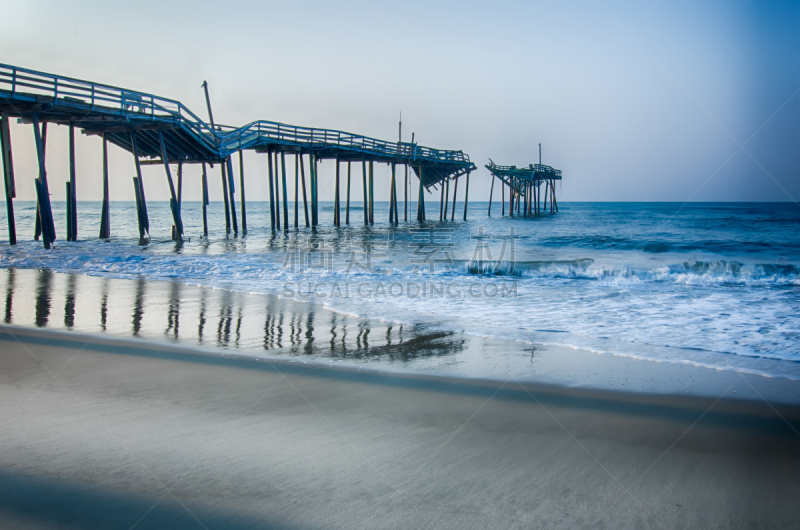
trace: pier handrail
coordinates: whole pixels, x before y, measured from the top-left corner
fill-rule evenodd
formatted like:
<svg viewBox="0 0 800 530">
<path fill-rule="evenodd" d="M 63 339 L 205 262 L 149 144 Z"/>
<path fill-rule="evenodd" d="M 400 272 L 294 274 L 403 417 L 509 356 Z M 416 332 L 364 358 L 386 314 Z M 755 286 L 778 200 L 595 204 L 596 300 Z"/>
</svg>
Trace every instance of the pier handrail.
<svg viewBox="0 0 800 530">
<path fill-rule="evenodd" d="M 419 160 L 459 164 L 471 167 L 470 157 L 461 151 L 434 149 L 407 142 L 390 142 L 374 138 L 336 130 L 298 126 L 263 120 L 259 120 L 229 132 L 222 140 L 223 149 L 234 151 L 260 144 L 278 144 L 293 145 L 312 150 L 320 150 L 336 148 L 346 148 L 369 154 L 375 154 L 408 159 L 412 161 Z"/>
<path fill-rule="evenodd" d="M 25 95 L 44 96 L 52 99 L 49 103 L 55 106 L 79 107 L 86 106 L 88 110 L 97 110 L 106 111 L 129 118 L 160 120 L 170 119 L 176 121 L 194 133 L 213 149 L 217 149 L 219 135 L 203 120 L 178 101 L 146 93 L 69 77 L 51 74 L 0 63 L 0 91 L 8 91 L 13 97 L 23 87 Z"/>
</svg>

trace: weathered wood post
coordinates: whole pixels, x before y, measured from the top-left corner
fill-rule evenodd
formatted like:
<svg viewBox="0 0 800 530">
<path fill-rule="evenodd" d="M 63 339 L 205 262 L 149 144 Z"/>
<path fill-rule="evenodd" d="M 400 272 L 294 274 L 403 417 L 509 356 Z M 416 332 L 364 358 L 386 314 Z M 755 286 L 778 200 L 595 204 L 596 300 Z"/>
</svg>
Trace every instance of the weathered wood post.
<svg viewBox="0 0 800 530">
<path fill-rule="evenodd" d="M 544 203 L 543 208 L 545 211 L 547 210 L 549 189 L 549 180 L 545 180 L 545 184 Z"/>
<path fill-rule="evenodd" d="M 348 160 L 347 165 L 347 173 L 346 196 L 346 225 L 350 224 L 349 218 L 350 208 L 350 199 L 351 177 L 351 162 L 352 161 Z"/>
<path fill-rule="evenodd" d="M 312 229 L 318 225 L 318 185 L 317 178 L 316 155 L 312 152 L 309 158 L 311 185 Z"/>
<path fill-rule="evenodd" d="M 3 159 L 3 169 L 6 199 L 7 215 L 9 239 L 9 245 L 17 245 L 16 234 L 15 219 L 13 205 L 13 198 L 15 198 L 15 182 L 13 168 L 12 152 L 8 113 L 4 111 L 0 117 L 0 153 Z"/>
<path fill-rule="evenodd" d="M 241 199 L 240 197 L 241 205 L 242 231 L 243 235 L 246 235 L 247 231 L 246 212 L 245 184 L 244 175 L 243 151 L 241 150 L 239 151 L 240 173 L 240 189 Z"/>
<path fill-rule="evenodd" d="M 370 161 L 369 166 L 369 224 L 372 225 L 374 224 L 374 165 L 373 161 Z"/>
<path fill-rule="evenodd" d="M 419 184 L 418 207 L 418 215 L 417 213 L 418 220 L 422 221 L 426 220 L 425 215 L 424 188 L 424 171 L 423 166 L 419 166 L 419 178 L 420 184 Z"/>
<path fill-rule="evenodd" d="M 182 161 L 179 160 L 177 170 L 177 201 L 180 207 L 182 205 L 182 199 L 183 177 L 183 166 Z"/>
<path fill-rule="evenodd" d="M 170 203 L 174 224 L 173 236 L 173 240 L 182 240 L 183 232 L 183 227 L 180 212 L 180 204 L 178 203 L 177 196 L 170 170 L 168 157 L 163 136 L 163 131 L 159 128 L 158 134 L 162 158 L 169 187 L 171 196 Z"/>
<path fill-rule="evenodd" d="M 276 229 L 281 230 L 280 209 L 280 193 L 279 170 L 279 161 L 278 152 L 274 150 L 275 165 L 274 163 L 275 171 L 274 175 L 275 193 L 275 219 Z"/>
<path fill-rule="evenodd" d="M 444 205 L 445 189 L 445 185 L 444 178 L 441 182 L 440 199 L 440 215 L 439 219 L 440 223 L 443 220 L 444 210 L 443 211 Z"/>
<path fill-rule="evenodd" d="M 404 166 L 405 175 L 404 184 L 404 221 L 408 221 L 408 162 Z"/>
<path fill-rule="evenodd" d="M 110 213 L 108 171 L 108 143 L 104 132 L 102 133 L 103 151 L 103 194 L 100 225 L 99 238 L 102 239 L 106 239 L 110 238 Z"/>
<path fill-rule="evenodd" d="M 369 224 L 368 207 L 367 175 L 367 170 L 366 159 L 362 155 L 362 183 L 363 201 L 364 223 L 365 227 Z"/>
<path fill-rule="evenodd" d="M 501 216 L 505 216 L 505 185 L 504 181 L 501 180 L 501 194 L 500 192 L 501 198 Z"/>
<path fill-rule="evenodd" d="M 451 213 L 451 221 L 454 221 L 454 214 L 456 206 L 457 198 L 457 194 L 458 176 L 456 176 L 454 182 L 454 187 L 452 204 Z"/>
<path fill-rule="evenodd" d="M 271 149 L 267 151 L 268 157 L 268 171 L 269 189 L 270 207 L 270 211 L 271 229 L 274 231 L 276 228 L 275 203 L 274 189 L 273 174 L 273 160 L 272 151 Z"/>
<path fill-rule="evenodd" d="M 299 156 L 296 150 L 294 163 L 295 171 L 294 194 L 294 227 L 299 229 L 299 164 L 298 162 Z"/>
<path fill-rule="evenodd" d="M 230 212 L 228 191 L 228 187 L 226 175 L 226 164 L 224 160 L 220 164 L 221 176 L 223 192 L 223 199 L 225 212 L 226 230 L 226 234 L 229 234 L 231 231 L 231 221 Z"/>
<path fill-rule="evenodd" d="M 467 171 L 465 187 L 464 213 L 463 220 L 467 220 L 468 198 L 469 187 L 469 183 L 470 171 Z"/>
<path fill-rule="evenodd" d="M 67 187 L 67 241 L 77 241 L 77 205 L 76 182 L 76 167 L 75 148 L 74 125 L 70 121 L 69 128 L 69 179 Z"/>
<path fill-rule="evenodd" d="M 399 216 L 397 201 L 396 178 L 396 165 L 393 161 L 391 164 L 391 170 L 392 174 L 391 179 L 390 204 L 390 223 L 398 224 Z"/>
<path fill-rule="evenodd" d="M 446 221 L 447 214 L 449 203 L 449 186 L 450 178 L 449 175 L 446 179 L 444 194 L 444 220 Z"/>
<path fill-rule="evenodd" d="M 288 209 L 287 186 L 286 178 L 285 153 L 282 149 L 281 154 L 282 184 L 283 204 L 283 209 L 284 229 L 289 230 Z"/>
<path fill-rule="evenodd" d="M 202 203 L 203 236 L 207 238 L 208 237 L 207 214 L 207 207 L 209 204 L 208 190 L 207 177 L 206 165 L 204 162 L 202 165 L 202 195 L 201 199 Z"/>
<path fill-rule="evenodd" d="M 300 169 L 300 174 L 302 185 L 303 201 L 305 222 L 305 226 L 308 227 L 310 226 L 308 208 L 307 204 L 306 185 L 304 172 L 303 155 L 301 151 L 299 155 Z"/>
<path fill-rule="evenodd" d="M 335 169 L 335 179 L 334 202 L 334 209 L 333 222 L 334 226 L 339 227 L 340 225 L 340 164 L 338 156 L 335 159 L 336 168 Z"/>
<path fill-rule="evenodd" d="M 43 239 L 44 246 L 49 249 L 51 244 L 56 238 L 56 234 L 53 219 L 45 166 L 45 140 L 46 122 L 42 127 L 42 132 L 40 132 L 38 116 L 37 113 L 32 113 L 34 132 L 38 158 L 39 174 L 37 188 L 38 218 L 40 222 L 40 228 Z"/>
<path fill-rule="evenodd" d="M 513 218 L 514 202 L 514 191 L 510 183 L 509 186 L 509 216 Z"/>
<path fill-rule="evenodd" d="M 135 131 L 131 130 L 131 141 L 137 175 L 134 179 L 137 207 L 137 217 L 139 224 L 140 240 L 140 244 L 145 244 L 145 233 L 149 236 L 149 218 L 146 205 L 146 201 L 143 184 L 137 144 Z"/>
<path fill-rule="evenodd" d="M 229 188 L 231 215 L 231 221 L 233 226 L 234 236 L 238 236 L 238 221 L 236 216 L 235 203 L 235 195 L 234 180 L 231 155 L 226 158 L 226 162 Z"/>
<path fill-rule="evenodd" d="M 492 181 L 490 189 L 490 195 L 488 209 L 487 216 L 491 216 L 492 199 L 493 193 L 493 189 L 495 181 L 495 177 L 496 178 L 494 173 L 492 173 Z"/>
</svg>

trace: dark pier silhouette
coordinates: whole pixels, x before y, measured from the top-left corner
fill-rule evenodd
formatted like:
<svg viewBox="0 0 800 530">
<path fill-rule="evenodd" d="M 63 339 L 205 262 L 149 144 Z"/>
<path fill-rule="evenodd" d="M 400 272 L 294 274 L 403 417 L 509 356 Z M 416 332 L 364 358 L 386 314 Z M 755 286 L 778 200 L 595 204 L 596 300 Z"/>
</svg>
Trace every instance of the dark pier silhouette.
<svg viewBox="0 0 800 530">
<path fill-rule="evenodd" d="M 271 220 L 273 230 L 290 229 L 286 157 L 295 157 L 293 225 L 298 228 L 300 219 L 298 199 L 301 185 L 305 226 L 319 226 L 319 186 L 318 163 L 323 160 L 336 160 L 334 225 L 341 226 L 341 165 L 346 164 L 345 225 L 350 223 L 351 175 L 357 179 L 360 171 L 364 205 L 364 224 L 374 224 L 374 163 L 387 163 L 392 169 L 390 187 L 390 223 L 399 223 L 397 166 L 404 167 L 404 220 L 408 219 L 407 204 L 409 167 L 420 181 L 416 220 L 426 220 L 423 189 L 440 188 L 443 197 L 452 180 L 455 192 L 459 178 L 465 175 L 468 188 L 469 173 L 477 168 L 463 151 L 441 150 L 421 146 L 413 142 L 390 142 L 336 130 L 301 127 L 261 120 L 239 127 L 215 124 L 205 82 L 209 121 L 204 120 L 178 101 L 128 89 L 0 64 L 0 130 L 10 243 L 17 243 L 12 200 L 16 195 L 9 119 L 32 125 L 37 148 L 39 173 L 35 181 L 38 201 L 35 234 L 48 249 L 56 237 L 50 204 L 50 190 L 47 179 L 45 151 L 48 124 L 69 126 L 70 177 L 67 183 L 67 241 L 78 237 L 74 139 L 75 127 L 88 135 L 101 136 L 103 143 L 103 205 L 99 238 L 109 238 L 111 233 L 108 203 L 109 178 L 107 148 L 109 142 L 133 154 L 136 172 L 133 182 L 140 239 L 144 242 L 149 238 L 150 223 L 141 166 L 147 164 L 163 164 L 170 191 L 173 239 L 180 240 L 184 237 L 181 209 L 183 164 L 203 164 L 202 185 L 204 236 L 208 234 L 206 207 L 209 203 L 207 166 L 219 165 L 226 216 L 226 232 L 236 235 L 247 232 L 243 150 L 253 150 L 268 155 Z M 238 152 L 240 157 L 238 186 L 240 223 L 236 204 L 237 185 L 231 160 Z M 170 165 L 177 164 L 177 184 Z"/>
<path fill-rule="evenodd" d="M 495 179 L 499 179 L 501 183 L 501 215 L 505 215 L 505 187 L 508 187 L 509 216 L 520 215 L 524 217 L 531 216 L 537 216 L 548 210 L 548 199 L 549 201 L 549 213 L 558 213 L 558 205 L 555 190 L 555 181 L 562 180 L 562 172 L 549 166 L 541 164 L 541 143 L 540 146 L 540 164 L 531 164 L 527 167 L 505 166 L 496 165 L 490 158 L 490 163 L 485 166 L 490 172 L 492 176 L 488 213 L 491 216 L 492 197 Z M 545 189 L 541 190 L 543 183 Z"/>
</svg>

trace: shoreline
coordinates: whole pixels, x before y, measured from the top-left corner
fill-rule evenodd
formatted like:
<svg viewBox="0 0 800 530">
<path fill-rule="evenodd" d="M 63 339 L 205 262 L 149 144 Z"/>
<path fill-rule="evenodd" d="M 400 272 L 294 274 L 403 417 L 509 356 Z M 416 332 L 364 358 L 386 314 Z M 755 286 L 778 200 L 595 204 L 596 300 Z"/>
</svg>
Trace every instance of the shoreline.
<svg viewBox="0 0 800 530">
<path fill-rule="evenodd" d="M 449 330 L 434 323 L 407 325 L 376 319 L 366 319 L 328 309 L 316 301 L 297 301 L 267 294 L 256 294 L 188 285 L 178 281 L 117 279 L 90 275 L 26 269 L 8 269 L 0 282 L 0 295 L 5 290 L 5 322 L 31 329 L 58 329 L 73 333 L 96 333 L 109 338 L 141 338 L 167 345 L 203 350 L 211 354 L 298 361 L 347 366 L 357 370 L 371 370 L 388 373 L 490 381 L 517 380 L 521 382 L 559 386 L 569 389 L 590 389 L 646 395 L 653 394 L 718 397 L 741 377 L 747 377 L 748 387 L 732 391 L 735 397 L 789 404 L 800 404 L 800 381 L 789 376 L 769 376 L 740 369 L 674 361 L 639 358 L 622 353 L 600 353 L 573 347 L 528 343 Z"/>
<path fill-rule="evenodd" d="M 91 337 L 73 332 L 2 327 L 0 333 L 3 355 L 0 364 L 0 519 L 6 527 L 47 528 L 56 523 L 70 527 L 197 527 L 258 528 L 433 527 L 450 528 L 593 526 L 620 528 L 663 527 L 793 527 L 800 510 L 794 501 L 798 495 L 800 407 L 739 399 L 636 394 L 530 384 L 383 373 L 314 364 L 224 356 L 143 340 Z"/>
</svg>

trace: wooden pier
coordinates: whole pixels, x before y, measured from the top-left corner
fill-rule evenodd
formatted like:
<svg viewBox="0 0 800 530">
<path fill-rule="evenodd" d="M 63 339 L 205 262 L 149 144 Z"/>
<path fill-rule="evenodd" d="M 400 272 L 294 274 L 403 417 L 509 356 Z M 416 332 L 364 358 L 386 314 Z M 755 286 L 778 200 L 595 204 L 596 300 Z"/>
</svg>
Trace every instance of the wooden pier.
<svg viewBox="0 0 800 530">
<path fill-rule="evenodd" d="M 468 189 L 469 173 L 477 168 L 463 151 L 440 150 L 400 141 L 391 142 L 335 130 L 301 127 L 261 120 L 239 127 L 215 124 L 209 100 L 207 122 L 178 101 L 127 89 L 0 64 L 0 130 L 10 242 L 16 244 L 13 203 L 16 192 L 9 120 L 14 118 L 33 127 L 37 147 L 39 171 L 35 180 L 38 202 L 35 235 L 48 248 L 56 238 L 51 209 L 45 155 L 47 124 L 63 125 L 70 128 L 70 178 L 67 184 L 67 240 L 76 240 L 78 236 L 74 144 L 74 128 L 103 139 L 103 199 L 100 238 L 109 238 L 111 233 L 109 212 L 107 143 L 112 143 L 132 154 L 136 172 L 133 182 L 140 239 L 144 243 L 149 237 L 149 219 L 141 166 L 145 164 L 163 165 L 170 192 L 173 240 L 185 237 L 181 215 L 182 171 L 185 164 L 202 164 L 203 232 L 208 235 L 206 208 L 209 203 L 207 166 L 219 165 L 223 188 L 227 233 L 247 233 L 243 150 L 251 150 L 268 155 L 271 222 L 273 230 L 290 229 L 286 158 L 295 156 L 293 227 L 299 226 L 298 199 L 301 184 L 305 226 L 319 226 L 319 185 L 318 164 L 323 160 L 336 160 L 335 225 L 341 227 L 340 166 L 346 163 L 345 225 L 350 223 L 351 172 L 361 165 L 365 225 L 374 224 L 374 163 L 385 163 L 391 165 L 390 202 L 390 223 L 399 223 L 397 166 L 404 166 L 404 220 L 408 219 L 407 203 L 409 167 L 420 181 L 416 220 L 426 220 L 423 190 L 439 189 L 443 198 L 453 181 L 453 220 L 458 179 L 464 175 Z M 238 153 L 240 158 L 239 188 L 241 224 L 238 217 L 235 198 L 237 190 L 231 159 Z M 170 166 L 176 164 L 177 168 L 177 187 Z M 440 205 L 440 220 L 447 218 Z"/>
</svg>

